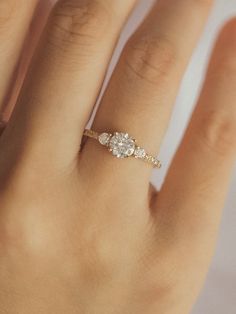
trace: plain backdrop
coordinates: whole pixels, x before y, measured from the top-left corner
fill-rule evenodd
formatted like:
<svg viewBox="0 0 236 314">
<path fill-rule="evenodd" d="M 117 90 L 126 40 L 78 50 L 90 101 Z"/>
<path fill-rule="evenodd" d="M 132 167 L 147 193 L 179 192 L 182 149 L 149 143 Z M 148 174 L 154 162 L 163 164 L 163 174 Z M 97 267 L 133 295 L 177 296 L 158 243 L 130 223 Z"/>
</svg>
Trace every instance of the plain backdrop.
<svg viewBox="0 0 236 314">
<path fill-rule="evenodd" d="M 200 41 L 195 51 L 186 73 L 183 79 L 182 85 L 178 96 L 176 102 L 171 122 L 160 152 L 160 157 L 164 162 L 164 166 L 161 171 L 156 171 L 153 176 L 153 181 L 158 188 L 160 187 L 170 162 L 182 136 L 196 101 L 204 76 L 208 59 L 216 36 L 219 30 L 228 18 L 236 15 L 236 0 L 216 0 L 215 5 Z M 223 216 L 216 253 L 209 272 L 205 286 L 193 311 L 192 314 L 236 314 L 236 209 L 236 170 L 232 175 L 232 182 L 224 211 Z M 113 69 L 122 48 L 128 37 L 135 28 L 152 4 L 154 0 L 141 0 L 138 6 L 123 32 L 117 48 L 108 73 L 108 77 Z M 45 4 L 50 2 L 54 2 L 57 0 L 41 0 Z M 175 0 L 177 6 L 179 0 Z M 112 1 L 120 1 L 118 0 L 109 0 Z"/>
</svg>

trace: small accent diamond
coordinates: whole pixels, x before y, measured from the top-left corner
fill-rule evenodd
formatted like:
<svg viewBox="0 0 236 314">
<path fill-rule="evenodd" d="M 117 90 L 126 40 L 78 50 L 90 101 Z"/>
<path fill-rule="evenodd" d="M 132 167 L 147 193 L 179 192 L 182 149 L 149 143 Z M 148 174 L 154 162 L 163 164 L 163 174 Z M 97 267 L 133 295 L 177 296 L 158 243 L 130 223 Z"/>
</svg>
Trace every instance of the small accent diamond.
<svg viewBox="0 0 236 314">
<path fill-rule="evenodd" d="M 99 135 L 98 139 L 101 144 L 105 146 L 107 146 L 109 142 L 111 135 L 107 133 L 103 133 Z"/>
<path fill-rule="evenodd" d="M 153 157 L 152 160 L 153 164 L 157 167 L 158 167 L 162 166 L 160 165 L 160 161 L 155 157 Z"/>
<path fill-rule="evenodd" d="M 141 159 L 145 158 L 146 154 L 145 150 L 143 148 L 139 147 L 138 146 L 135 150 L 134 154 L 136 158 L 140 158 Z"/>
</svg>

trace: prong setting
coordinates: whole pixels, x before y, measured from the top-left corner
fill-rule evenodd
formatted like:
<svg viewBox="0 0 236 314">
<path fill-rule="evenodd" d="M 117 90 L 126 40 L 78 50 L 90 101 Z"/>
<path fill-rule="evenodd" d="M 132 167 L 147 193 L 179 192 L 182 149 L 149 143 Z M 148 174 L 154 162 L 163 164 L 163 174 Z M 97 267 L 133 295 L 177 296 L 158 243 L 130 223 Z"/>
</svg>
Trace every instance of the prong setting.
<svg viewBox="0 0 236 314">
<path fill-rule="evenodd" d="M 132 156 L 135 150 L 135 144 L 134 140 L 130 137 L 128 133 L 123 133 L 115 132 L 113 136 L 110 138 L 109 145 L 110 150 L 114 156 L 115 156 L 118 158 L 126 158 Z"/>
</svg>

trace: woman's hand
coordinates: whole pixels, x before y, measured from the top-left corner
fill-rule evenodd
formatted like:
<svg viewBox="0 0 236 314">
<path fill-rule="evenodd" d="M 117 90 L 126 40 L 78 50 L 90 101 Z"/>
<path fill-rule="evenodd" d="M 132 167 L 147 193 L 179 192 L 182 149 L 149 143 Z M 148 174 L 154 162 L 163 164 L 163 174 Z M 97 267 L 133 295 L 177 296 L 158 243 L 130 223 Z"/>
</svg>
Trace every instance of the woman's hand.
<svg viewBox="0 0 236 314">
<path fill-rule="evenodd" d="M 222 208 L 236 154 L 236 56 L 236 20 L 229 21 L 221 33 L 211 60 L 204 88 L 182 143 L 174 159 L 163 187 L 158 194 L 149 184 L 151 166 L 134 158 L 118 160 L 94 140 L 88 139 L 78 154 L 83 132 L 99 93 L 109 61 L 121 30 L 136 0 L 60 0 L 52 12 L 22 89 L 14 111 L 0 140 L 0 313 L 16 314 L 58 314 L 62 313 L 99 314 L 188 314 L 202 285 L 212 255 Z M 95 118 L 93 129 L 99 132 L 125 131 L 132 135 L 151 153 L 158 153 L 182 76 L 212 5 L 211 0 L 160 0 L 125 47 Z M 0 99 L 4 106 L 10 80 L 25 32 L 36 2 L 31 0 L 24 1 L 8 0 L 0 3 L 0 62 L 1 66 Z"/>
</svg>

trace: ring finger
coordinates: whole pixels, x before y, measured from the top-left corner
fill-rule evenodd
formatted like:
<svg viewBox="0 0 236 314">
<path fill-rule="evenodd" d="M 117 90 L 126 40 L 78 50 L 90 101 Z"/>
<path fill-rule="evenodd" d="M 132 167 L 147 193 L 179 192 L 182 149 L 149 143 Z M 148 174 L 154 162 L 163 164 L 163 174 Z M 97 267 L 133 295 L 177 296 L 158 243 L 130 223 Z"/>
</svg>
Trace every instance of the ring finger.
<svg viewBox="0 0 236 314">
<path fill-rule="evenodd" d="M 108 87 L 94 121 L 93 129 L 99 132 L 107 131 L 112 132 L 116 131 L 127 132 L 139 141 L 140 146 L 144 146 L 149 153 L 154 154 L 159 150 L 160 144 L 167 126 L 172 108 L 182 76 L 211 7 L 212 1 L 181 0 L 177 2 L 173 0 L 160 0 L 153 8 L 150 14 L 128 42 Z M 85 144 L 81 160 L 82 164 L 89 164 L 91 173 L 94 177 L 96 171 L 113 174 L 110 180 L 114 180 L 114 173 L 117 173 L 116 180 L 122 179 L 127 171 L 135 173 L 136 178 L 145 176 L 147 180 L 135 180 L 145 185 L 149 179 L 151 168 L 143 163 L 130 159 L 119 163 L 119 168 L 113 157 L 108 154 L 103 147 L 100 147 L 90 140 Z M 116 171 L 110 171 L 115 164 Z M 126 183 L 130 186 L 129 179 Z M 96 155 L 96 161 L 93 160 Z"/>
</svg>

